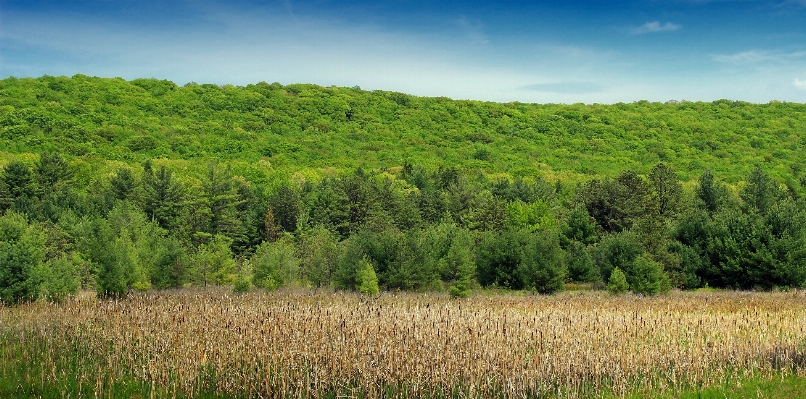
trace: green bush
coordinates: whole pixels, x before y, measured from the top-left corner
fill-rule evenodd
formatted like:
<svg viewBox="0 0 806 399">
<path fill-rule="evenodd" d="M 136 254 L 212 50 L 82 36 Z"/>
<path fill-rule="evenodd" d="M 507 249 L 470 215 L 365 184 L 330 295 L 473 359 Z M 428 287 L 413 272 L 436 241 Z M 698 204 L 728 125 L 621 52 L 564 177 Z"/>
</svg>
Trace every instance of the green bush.
<svg viewBox="0 0 806 399">
<path fill-rule="evenodd" d="M 251 259 L 253 270 L 253 284 L 258 287 L 268 290 L 274 290 L 287 284 L 295 275 L 298 269 L 299 261 L 296 255 L 294 245 L 289 239 L 285 238 L 272 243 L 265 242 L 260 245 Z"/>
<path fill-rule="evenodd" d="M 607 289 L 611 294 L 618 295 L 626 293 L 629 288 L 626 278 L 625 274 L 617 267 L 613 269 L 613 270 L 608 281 Z"/>
<path fill-rule="evenodd" d="M 43 289 L 45 298 L 53 302 L 59 303 L 69 296 L 76 294 L 80 287 L 80 279 L 78 275 L 78 267 L 85 262 L 78 253 L 73 252 L 69 254 L 65 254 L 57 258 L 50 260 L 44 264 L 43 283 Z"/>
<path fill-rule="evenodd" d="M 653 260 L 649 254 L 643 254 L 634 261 L 631 289 L 635 293 L 651 296 L 663 292 L 669 291 L 670 287 L 669 279 L 660 263 Z"/>
<path fill-rule="evenodd" d="M 377 276 L 370 260 L 365 257 L 358 267 L 356 274 L 356 282 L 357 284 L 355 288 L 361 293 L 367 295 L 377 295 L 379 291 Z"/>
</svg>

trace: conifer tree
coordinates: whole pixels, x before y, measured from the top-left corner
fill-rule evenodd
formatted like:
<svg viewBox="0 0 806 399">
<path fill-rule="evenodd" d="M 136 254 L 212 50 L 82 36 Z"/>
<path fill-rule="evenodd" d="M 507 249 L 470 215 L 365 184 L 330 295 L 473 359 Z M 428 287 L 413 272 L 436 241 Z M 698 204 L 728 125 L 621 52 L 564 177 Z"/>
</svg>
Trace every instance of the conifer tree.
<svg viewBox="0 0 806 399">
<path fill-rule="evenodd" d="M 610 293 L 616 295 L 626 293 L 629 288 L 629 284 L 627 282 L 625 274 L 617 267 L 613 269 L 613 270 L 609 278 L 607 288 Z"/>
<path fill-rule="evenodd" d="M 361 261 L 356 272 L 356 290 L 365 295 L 377 295 L 379 291 L 378 280 L 377 276 L 370 260 L 365 256 Z"/>
</svg>

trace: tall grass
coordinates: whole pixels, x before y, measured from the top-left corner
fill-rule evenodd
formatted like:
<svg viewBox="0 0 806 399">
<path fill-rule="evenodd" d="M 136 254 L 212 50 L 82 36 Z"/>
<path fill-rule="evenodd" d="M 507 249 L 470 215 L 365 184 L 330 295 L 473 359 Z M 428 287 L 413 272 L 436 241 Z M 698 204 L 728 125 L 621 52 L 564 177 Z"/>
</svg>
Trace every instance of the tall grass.
<svg viewBox="0 0 806 399">
<path fill-rule="evenodd" d="M 368 397 L 574 397 L 618 396 L 644 390 L 667 392 L 717 385 L 755 376 L 803 375 L 806 368 L 806 293 L 799 291 L 780 293 L 715 292 L 709 293 L 679 293 L 653 298 L 631 296 L 613 297 L 602 294 L 570 294 L 551 296 L 484 295 L 457 301 L 438 294 L 385 294 L 374 300 L 354 294 L 295 290 L 234 296 L 213 289 L 141 294 L 125 301 L 104 301 L 83 295 L 59 305 L 39 303 L 0 310 L 0 374 L 25 380 L 23 385 L 59 386 L 66 391 L 90 392 L 97 397 L 114 397 L 115 381 L 134 381 L 144 394 L 175 397 L 213 393 L 244 397 L 317 397 L 342 395 Z"/>
</svg>

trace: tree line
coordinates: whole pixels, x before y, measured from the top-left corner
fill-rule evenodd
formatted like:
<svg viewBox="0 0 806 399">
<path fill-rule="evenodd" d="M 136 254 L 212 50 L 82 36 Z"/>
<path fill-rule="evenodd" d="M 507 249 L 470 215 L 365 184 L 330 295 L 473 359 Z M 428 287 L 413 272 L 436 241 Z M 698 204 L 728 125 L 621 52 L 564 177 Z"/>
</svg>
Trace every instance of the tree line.
<svg viewBox="0 0 806 399">
<path fill-rule="evenodd" d="M 58 152 L 42 152 L 32 161 L 13 160 L 0 169 L 0 302 L 11 304 L 43 298 L 58 301 L 84 287 L 106 297 L 124 297 L 133 290 L 164 289 L 191 286 L 227 285 L 238 291 L 295 285 L 353 290 L 373 294 L 381 290 L 445 290 L 461 298 L 477 287 L 494 287 L 548 294 L 564 289 L 566 283 L 592 283 L 594 287 L 652 295 L 666 290 L 708 287 L 751 289 L 804 286 L 806 282 L 806 205 L 802 196 L 757 166 L 739 185 L 726 185 L 706 170 L 694 184 L 684 186 L 671 166 L 658 162 L 646 176 L 629 169 L 615 176 L 599 177 L 572 185 L 535 176 L 510 178 L 446 167 L 432 169 L 410 164 L 389 170 L 360 168 L 314 180 L 296 176 L 271 183 L 255 182 L 235 174 L 227 162 L 209 162 L 201 175 L 191 175 L 149 159 L 98 178 L 92 188 L 79 187 L 73 166 Z"/>
</svg>

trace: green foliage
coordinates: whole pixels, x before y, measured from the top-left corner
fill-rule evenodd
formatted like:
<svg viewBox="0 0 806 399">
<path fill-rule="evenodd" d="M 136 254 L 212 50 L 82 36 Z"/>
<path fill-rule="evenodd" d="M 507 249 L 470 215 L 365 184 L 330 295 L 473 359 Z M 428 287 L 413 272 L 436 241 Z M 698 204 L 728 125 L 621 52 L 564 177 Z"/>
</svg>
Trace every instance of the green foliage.
<svg viewBox="0 0 806 399">
<path fill-rule="evenodd" d="M 183 286 L 189 282 L 189 277 L 188 257 L 180 242 L 175 237 L 168 237 L 160 242 L 151 277 L 152 286 L 159 289 L 174 288 L 178 288 Z"/>
<path fill-rule="evenodd" d="M 576 282 L 588 282 L 603 281 L 594 261 L 587 248 L 582 242 L 572 240 L 568 246 L 566 255 L 567 263 L 567 270 L 568 278 Z"/>
<path fill-rule="evenodd" d="M 169 81 L 105 79 L 75 76 L 0 80 L 0 207 L 0 214 L 18 214 L 44 232 L 37 278 L 46 283 L 51 270 L 66 276 L 72 266 L 82 285 L 110 296 L 124 296 L 128 290 L 233 283 L 244 273 L 236 265 L 257 255 L 263 242 L 278 242 L 298 261 L 299 270 L 272 276 L 270 286 L 295 282 L 355 290 L 358 267 L 366 256 L 372 263 L 380 287 L 420 290 L 446 286 L 460 294 L 476 284 L 517 289 L 556 285 L 564 257 L 568 276 L 573 281 L 606 280 L 617 266 L 631 283 L 657 265 L 637 259 L 644 254 L 659 265 L 677 288 L 704 286 L 746 288 L 802 287 L 806 284 L 804 203 L 806 106 L 792 103 L 640 103 L 609 105 L 498 104 L 310 85 L 259 84 L 240 87 L 190 84 L 180 88 Z M 38 286 L 37 293 L 72 291 L 73 283 L 65 277 L 65 286 Z M 535 245 L 544 230 L 559 232 L 560 253 L 556 253 L 554 237 Z"/>
<path fill-rule="evenodd" d="M 306 280 L 317 288 L 329 286 L 338 263 L 340 252 L 339 244 L 334 234 L 320 225 L 305 232 L 302 237 L 300 246 L 301 262 L 301 273 Z"/>
<path fill-rule="evenodd" d="M 475 262 L 473 258 L 473 238 L 468 230 L 451 225 L 442 225 L 434 229 L 425 233 L 424 244 L 429 247 L 423 249 L 436 260 L 441 279 L 444 281 L 450 281 L 466 279 L 470 281 L 475 278 Z"/>
<path fill-rule="evenodd" d="M 33 206 L 33 201 L 36 190 L 36 185 L 34 180 L 34 176 L 27 165 L 19 161 L 12 161 L 5 166 L 0 174 L 0 182 L 2 182 L 4 198 L 0 201 L 0 210 L 11 209 L 20 212 L 27 212 L 31 210 Z"/>
<path fill-rule="evenodd" d="M 181 211 L 183 205 L 185 190 L 184 186 L 174 178 L 172 172 L 163 165 L 154 173 L 150 162 L 146 162 L 144 165 L 143 177 L 142 181 L 143 193 L 142 197 L 143 203 L 143 209 L 150 219 L 155 220 L 162 228 L 169 228 L 174 225 Z"/>
<path fill-rule="evenodd" d="M 728 193 L 726 187 L 720 182 L 715 180 L 713 173 L 708 169 L 698 178 L 698 184 L 695 188 L 696 199 L 696 203 L 698 207 L 707 211 L 712 214 L 721 208 L 728 200 Z"/>
<path fill-rule="evenodd" d="M 333 276 L 333 283 L 336 288 L 351 290 L 355 288 L 357 284 L 356 276 L 359 263 L 367 255 L 357 236 L 353 236 L 348 239 L 342 244 L 343 248 L 338 259 L 336 269 Z"/>
<path fill-rule="evenodd" d="M 378 283 L 378 279 L 377 277 L 371 261 L 366 257 L 361 260 L 356 272 L 356 280 L 357 284 L 355 288 L 358 292 L 367 295 L 377 295 L 379 291 Z"/>
<path fill-rule="evenodd" d="M 653 260 L 650 255 L 645 253 L 636 258 L 633 265 L 630 286 L 631 290 L 635 293 L 651 296 L 661 292 L 666 292 L 670 290 L 669 278 L 665 273 L 661 264 Z"/>
<path fill-rule="evenodd" d="M 40 158 L 36 165 L 35 170 L 40 190 L 51 190 L 55 186 L 61 182 L 68 182 L 73 176 L 73 171 L 59 153 L 55 153 L 43 152 L 40 156 Z"/>
<path fill-rule="evenodd" d="M 495 286 L 521 290 L 524 286 L 518 269 L 523 259 L 523 249 L 529 241 L 529 235 L 522 231 L 508 229 L 503 231 L 486 233 L 482 237 L 477 249 L 477 274 L 479 282 L 482 286 Z"/>
<path fill-rule="evenodd" d="M 248 273 L 239 272 L 233 285 L 233 293 L 238 294 L 249 292 L 251 290 L 252 284 L 247 274 Z"/>
<path fill-rule="evenodd" d="M 595 260 L 598 266 L 603 280 L 609 277 L 615 268 L 618 268 L 629 277 L 633 274 L 633 263 L 638 256 L 645 252 L 639 242 L 638 237 L 630 231 L 617 234 L 613 234 L 603 237 L 595 251 Z"/>
<path fill-rule="evenodd" d="M 507 208 L 508 214 L 508 226 L 516 230 L 525 229 L 532 232 L 542 229 L 551 229 L 555 227 L 555 222 L 547 204 L 539 200 L 531 203 L 525 203 L 519 200 L 509 203 Z"/>
<path fill-rule="evenodd" d="M 108 297 L 121 298 L 127 296 L 129 289 L 134 278 L 135 268 L 139 267 L 137 255 L 127 230 L 125 228 L 118 237 L 116 237 L 110 248 L 110 255 L 102 260 L 99 269 L 97 277 L 96 289 L 99 296 L 104 297 Z"/>
<path fill-rule="evenodd" d="M 296 276 L 299 266 L 299 260 L 296 255 L 293 243 L 288 239 L 283 239 L 271 243 L 265 242 L 260 245 L 251 259 L 251 263 L 253 268 L 253 276 L 252 280 L 255 286 L 269 290 L 274 290 L 287 284 Z"/>
<path fill-rule="evenodd" d="M 41 266 L 44 259 L 44 238 L 37 226 L 30 225 L 22 214 L 11 211 L 0 217 L 0 303 L 11 305 L 19 302 L 36 300 L 39 294 L 42 277 L 37 271 Z"/>
<path fill-rule="evenodd" d="M 242 201 L 239 197 L 231 170 L 229 166 L 221 168 L 217 163 L 212 162 L 207 165 L 207 170 L 201 185 L 200 193 L 193 207 L 191 219 L 195 233 L 202 232 L 205 236 L 224 235 L 233 240 L 242 236 L 244 230 L 238 207 Z"/>
<path fill-rule="evenodd" d="M 608 280 L 607 289 L 611 294 L 618 295 L 626 293 L 629 287 L 625 274 L 617 267 L 612 270 L 612 271 Z"/>
<path fill-rule="evenodd" d="M 119 200 L 127 200 L 132 198 L 138 186 L 138 184 L 130 168 L 119 168 L 114 176 L 110 180 L 110 187 L 113 197 Z"/>
<path fill-rule="evenodd" d="M 577 206 L 572 208 L 567 218 L 563 224 L 563 234 L 566 241 L 571 240 L 583 243 L 588 245 L 596 242 L 598 238 L 596 232 L 596 225 L 594 221 L 589 215 L 585 207 L 581 206 Z"/>
<path fill-rule="evenodd" d="M 653 202 L 652 206 L 656 215 L 662 218 L 676 214 L 681 204 L 681 200 L 683 191 L 682 186 L 677 177 L 674 168 L 662 163 L 658 163 L 652 170 L 648 177 L 652 188 L 652 196 Z"/>
<path fill-rule="evenodd" d="M 390 167 L 389 160 L 405 160 L 412 165 L 501 172 L 526 180 L 535 176 L 536 153 L 542 170 L 572 175 L 576 182 L 586 175 L 614 176 L 633 165 L 650 165 L 637 172 L 646 173 L 658 161 L 674 168 L 685 181 L 708 165 L 724 180 L 737 183 L 749 170 L 746 165 L 770 163 L 773 177 L 781 179 L 805 157 L 800 142 L 806 123 L 804 104 L 774 102 L 766 104 L 681 103 L 638 103 L 608 105 L 504 104 L 417 97 L 403 94 L 332 87 L 257 84 L 240 87 L 190 84 L 181 87 L 166 81 L 105 79 L 77 75 L 58 84 L 82 89 L 59 90 L 47 82 L 51 77 L 0 80 L 0 90 L 6 93 L 0 101 L 0 149 L 36 154 L 58 147 L 73 156 L 139 163 L 147 158 L 257 162 L 262 159 L 277 171 L 291 173 L 307 168 L 335 168 L 341 171 L 362 167 L 376 169 Z M 535 199 L 516 198 L 528 203 Z"/>
<path fill-rule="evenodd" d="M 774 204 L 783 194 L 777 185 L 767 173 L 757 166 L 747 178 L 745 187 L 741 190 L 739 194 L 745 205 L 748 209 L 762 214 L 766 214 Z"/>
<path fill-rule="evenodd" d="M 217 285 L 228 285 L 233 284 L 236 278 L 236 264 L 231 249 L 232 240 L 224 235 L 215 235 L 207 243 L 200 245 L 193 257 L 192 262 L 195 268 L 194 273 L 194 279 L 195 283 L 206 287 L 208 284 Z"/>
<path fill-rule="evenodd" d="M 269 199 L 269 204 L 273 217 L 284 231 L 289 232 L 295 232 L 297 228 L 298 220 L 302 205 L 300 195 L 287 184 L 283 184 L 277 190 Z"/>
<path fill-rule="evenodd" d="M 62 301 L 69 296 L 76 294 L 80 288 L 81 283 L 79 273 L 80 266 L 86 262 L 79 254 L 74 252 L 69 254 L 65 254 L 55 259 L 50 259 L 44 264 L 41 272 L 43 281 L 42 288 L 44 296 L 47 300 L 58 303 Z"/>
<path fill-rule="evenodd" d="M 549 294 L 563 290 L 566 272 L 563 253 L 559 243 L 558 233 L 554 230 L 543 229 L 531 234 L 524 248 L 524 253 L 520 264 L 517 269 L 524 288 L 535 290 L 541 294 Z"/>
<path fill-rule="evenodd" d="M 578 201 L 585 206 L 589 214 L 605 232 L 619 232 L 630 229 L 635 221 L 646 214 L 649 194 L 651 189 L 648 183 L 633 171 L 624 171 L 615 179 L 606 178 L 602 180 L 594 179 L 582 186 L 578 192 Z"/>
</svg>

